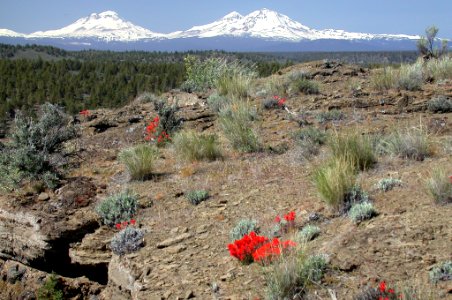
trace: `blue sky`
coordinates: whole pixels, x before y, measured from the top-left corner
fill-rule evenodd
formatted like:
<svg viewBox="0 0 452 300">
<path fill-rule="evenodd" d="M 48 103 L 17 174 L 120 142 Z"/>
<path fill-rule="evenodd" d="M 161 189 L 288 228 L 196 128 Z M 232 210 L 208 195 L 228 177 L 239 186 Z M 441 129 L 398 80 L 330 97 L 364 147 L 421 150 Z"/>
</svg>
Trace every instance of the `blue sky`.
<svg viewBox="0 0 452 300">
<path fill-rule="evenodd" d="M 0 0 L 0 28 L 7 28 L 18 32 L 29 33 L 40 30 L 47 30 L 60 28 L 94 12 L 101 12 L 107 10 L 115 10 L 122 18 L 156 32 L 166 33 L 178 30 L 184 30 L 196 25 L 206 24 L 215 20 L 234 10 L 244 15 L 261 8 L 266 8 L 275 10 L 311 28 L 320 29 L 330 28 L 373 33 L 390 33 L 423 34 L 426 27 L 435 24 L 440 30 L 439 36 L 452 39 L 452 0 L 431 0 L 427 1 L 413 0 L 307 0 L 170 0 L 162 1 L 142 0 Z"/>
</svg>

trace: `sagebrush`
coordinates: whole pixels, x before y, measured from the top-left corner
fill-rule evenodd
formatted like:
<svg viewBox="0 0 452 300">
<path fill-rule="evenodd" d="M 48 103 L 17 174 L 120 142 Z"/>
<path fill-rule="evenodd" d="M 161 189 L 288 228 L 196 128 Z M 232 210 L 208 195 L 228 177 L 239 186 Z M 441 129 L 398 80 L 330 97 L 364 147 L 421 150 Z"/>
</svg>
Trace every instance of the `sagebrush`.
<svg viewBox="0 0 452 300">
<path fill-rule="evenodd" d="M 132 227 L 126 227 L 126 228 L 117 233 L 112 239 L 110 245 L 111 249 L 115 254 L 120 256 L 131 253 L 135 252 L 144 246 L 144 234 L 142 230 Z"/>
<path fill-rule="evenodd" d="M 129 190 L 127 190 L 120 193 L 112 195 L 108 197 L 99 203 L 96 208 L 96 211 L 101 218 L 103 223 L 109 226 L 113 226 L 114 225 L 122 222 L 131 220 L 137 211 L 138 203 L 138 196 Z"/>
</svg>

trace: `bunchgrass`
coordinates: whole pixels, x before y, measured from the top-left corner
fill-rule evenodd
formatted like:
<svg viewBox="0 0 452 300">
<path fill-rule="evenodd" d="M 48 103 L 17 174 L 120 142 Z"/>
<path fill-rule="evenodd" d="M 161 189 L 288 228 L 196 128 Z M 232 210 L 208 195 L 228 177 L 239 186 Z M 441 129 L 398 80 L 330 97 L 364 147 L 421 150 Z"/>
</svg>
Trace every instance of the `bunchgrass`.
<svg viewBox="0 0 452 300">
<path fill-rule="evenodd" d="M 438 59 L 431 59 L 426 62 L 426 66 L 425 67 L 427 75 L 428 76 L 434 80 L 437 81 L 443 80 L 452 79 L 452 57 L 449 55 L 445 55 Z"/>
<path fill-rule="evenodd" d="M 207 98 L 207 102 L 209 106 L 213 111 L 218 113 L 219 111 L 227 106 L 231 103 L 231 98 L 226 96 L 222 96 L 217 93 L 213 93 Z"/>
<path fill-rule="evenodd" d="M 221 151 L 217 136 L 214 134 L 204 134 L 198 133 L 192 130 L 186 130 L 177 133 L 174 137 L 173 141 L 176 152 L 178 156 L 185 160 L 192 161 L 208 160 L 212 161 L 218 159 L 222 157 L 222 151 Z"/>
<path fill-rule="evenodd" d="M 452 203 L 452 178 L 449 173 L 448 175 L 444 169 L 435 169 L 431 177 L 426 182 L 427 188 L 435 203 L 441 204 Z"/>
<path fill-rule="evenodd" d="M 293 137 L 299 149 L 301 159 L 308 159 L 313 156 L 318 154 L 321 145 L 323 145 L 326 141 L 326 134 L 324 131 L 320 130 L 315 127 L 307 127 L 300 130 L 293 135 Z"/>
<path fill-rule="evenodd" d="M 449 98 L 445 96 L 441 95 L 441 96 L 436 97 L 428 101 L 427 106 L 428 110 L 433 113 L 448 113 L 452 112 L 452 99 Z"/>
<path fill-rule="evenodd" d="M 320 196 L 325 202 L 327 205 L 336 210 L 340 210 L 344 203 L 348 192 L 352 190 L 356 180 L 356 168 L 354 162 L 342 157 L 334 157 L 319 167 L 317 169 L 314 173 L 314 183 Z"/>
<path fill-rule="evenodd" d="M 219 116 L 219 120 L 220 126 L 225 136 L 230 142 L 233 148 L 241 152 L 256 152 L 261 150 L 262 148 L 258 138 L 252 127 L 252 121 L 255 117 L 255 114 L 249 104 L 243 101 L 234 101 L 231 105 L 220 111 Z"/>
<path fill-rule="evenodd" d="M 144 180 L 150 177 L 152 173 L 155 163 L 159 156 L 158 149 L 154 146 L 149 145 L 145 144 L 141 144 L 127 149 L 122 150 L 119 154 L 119 160 L 125 165 L 128 172 L 132 180 Z"/>
<path fill-rule="evenodd" d="M 421 61 L 417 61 L 416 63 L 412 64 L 402 64 L 398 72 L 397 80 L 395 84 L 397 88 L 413 91 L 418 90 L 422 87 L 424 81 L 423 76 L 423 66 Z"/>
<path fill-rule="evenodd" d="M 374 148 L 372 144 L 371 138 L 365 135 L 354 133 L 350 133 L 340 134 L 336 132 L 335 134 L 331 135 L 328 141 L 328 145 L 331 150 L 333 157 L 340 157 L 353 163 L 356 168 L 360 170 L 365 170 L 371 168 L 376 162 L 376 157 Z"/>
<path fill-rule="evenodd" d="M 290 83 L 289 87 L 289 91 L 292 93 L 300 92 L 307 95 L 312 94 L 318 94 L 320 89 L 318 83 L 314 81 L 306 79 L 307 78 L 297 78 Z"/>
<path fill-rule="evenodd" d="M 275 262 L 267 269 L 265 274 L 266 284 L 266 298 L 274 300 L 285 299 L 298 299 L 306 293 L 310 285 L 314 282 L 318 282 L 323 278 L 327 265 L 326 257 L 322 255 L 307 256 L 301 253 L 301 251 L 297 251 L 292 254 L 282 256 L 279 260 Z"/>
<path fill-rule="evenodd" d="M 374 88 L 381 91 L 388 90 L 394 87 L 394 83 L 396 79 L 396 72 L 393 68 L 389 67 L 386 67 L 381 70 L 377 70 L 376 73 L 373 74 L 371 78 L 371 82 Z"/>
<path fill-rule="evenodd" d="M 380 149 L 380 152 L 391 155 L 421 161 L 423 160 L 431 154 L 430 147 L 430 139 L 427 133 L 424 128 L 413 127 L 402 130 L 396 130 L 388 136 L 382 138 L 379 145 Z"/>
</svg>

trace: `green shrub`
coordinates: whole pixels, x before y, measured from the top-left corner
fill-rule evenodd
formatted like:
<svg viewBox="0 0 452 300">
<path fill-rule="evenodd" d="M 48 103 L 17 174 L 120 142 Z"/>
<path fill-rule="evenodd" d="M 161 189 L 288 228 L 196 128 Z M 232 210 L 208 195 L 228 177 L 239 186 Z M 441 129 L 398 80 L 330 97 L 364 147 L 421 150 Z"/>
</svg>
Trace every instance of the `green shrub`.
<svg viewBox="0 0 452 300">
<path fill-rule="evenodd" d="M 436 284 L 440 281 L 443 281 L 452 280 L 452 261 L 446 261 L 434 267 L 429 273 L 429 277 L 431 282 Z"/>
<path fill-rule="evenodd" d="M 187 78 L 182 87 L 185 90 L 190 92 L 194 91 L 203 92 L 209 89 L 216 87 L 220 78 L 224 79 L 228 76 L 230 76 L 236 80 L 242 76 L 245 78 L 254 78 L 256 75 L 255 67 L 243 64 L 238 61 L 228 61 L 223 58 L 209 58 L 203 61 L 191 55 L 187 55 L 184 60 Z M 240 85 L 242 84 L 236 81 Z"/>
<path fill-rule="evenodd" d="M 277 300 L 282 299 L 296 299 L 295 296 L 299 296 L 305 294 L 308 288 L 311 283 L 320 281 L 324 275 L 327 265 L 325 256 L 319 255 L 308 257 L 299 254 L 295 256 L 283 256 L 281 259 L 274 263 L 265 275 L 267 288 L 266 289 L 267 299 Z"/>
<path fill-rule="evenodd" d="M 422 63 L 423 62 L 419 61 L 411 65 L 402 64 L 399 70 L 396 83 L 396 87 L 401 89 L 413 91 L 420 90 L 424 82 L 423 77 L 423 68 Z"/>
<path fill-rule="evenodd" d="M 430 194 L 433 198 L 435 202 L 439 204 L 443 204 L 452 203 L 452 186 L 451 179 L 447 175 L 444 169 L 435 169 L 433 172 L 432 177 L 427 180 L 426 183 L 427 188 Z"/>
<path fill-rule="evenodd" d="M 381 140 L 379 145 L 381 153 L 422 161 L 426 157 L 430 155 L 430 141 L 428 136 L 424 129 L 420 128 L 409 128 L 404 130 L 396 130 L 391 134 Z"/>
<path fill-rule="evenodd" d="M 257 221 L 253 219 L 241 219 L 231 231 L 230 233 L 230 237 L 232 241 L 239 240 L 246 234 L 248 234 L 253 231 L 257 233 L 258 233 L 258 230 Z"/>
<path fill-rule="evenodd" d="M 132 180 L 144 180 L 150 177 L 152 173 L 155 162 L 159 158 L 159 153 L 158 149 L 154 146 L 145 144 L 141 144 L 121 151 L 118 156 L 120 161 L 125 164 L 127 170 Z"/>
<path fill-rule="evenodd" d="M 323 112 L 319 112 L 316 116 L 317 121 L 320 123 L 324 123 L 328 121 L 337 121 L 342 120 L 345 118 L 345 114 L 339 110 L 335 109 L 332 110 Z"/>
<path fill-rule="evenodd" d="M 365 170 L 372 167 L 376 162 L 376 157 L 374 148 L 370 137 L 354 133 L 341 134 L 335 133 L 337 134 L 332 135 L 328 141 L 328 145 L 332 152 L 333 157 L 341 157 L 353 163 L 357 169 L 361 170 Z"/>
<path fill-rule="evenodd" d="M 290 83 L 289 88 L 291 92 L 291 93 L 296 92 L 300 92 L 306 94 L 318 94 L 319 92 L 319 85 L 317 82 L 313 81 L 303 78 L 298 78 Z"/>
<path fill-rule="evenodd" d="M 182 131 L 176 134 L 173 139 L 174 145 L 176 151 L 180 157 L 186 160 L 192 161 L 205 160 L 215 160 L 222 157 L 222 153 L 220 149 L 217 137 L 215 134 L 200 134 L 190 130 L 187 131 Z"/>
<path fill-rule="evenodd" d="M 223 96 L 227 96 L 234 99 L 244 99 L 248 96 L 248 92 L 250 88 L 252 79 L 254 78 L 254 74 L 247 74 L 225 73 L 217 79 L 216 86 L 218 93 Z"/>
<path fill-rule="evenodd" d="M 394 187 L 399 186 L 402 184 L 402 181 L 398 179 L 390 177 L 388 178 L 384 178 L 380 180 L 379 181 L 376 185 L 376 188 L 383 192 L 386 192 L 393 189 Z"/>
<path fill-rule="evenodd" d="M 385 68 L 374 73 L 371 78 L 371 82 L 374 88 L 381 91 L 388 90 L 394 87 L 396 79 L 396 72 L 393 68 L 389 67 L 385 67 Z"/>
<path fill-rule="evenodd" d="M 131 220 L 137 211 L 138 200 L 138 196 L 134 194 L 128 190 L 117 194 L 112 195 L 108 197 L 97 205 L 96 211 L 101 218 L 103 223 L 109 226 L 113 226 L 114 225 L 122 222 Z"/>
<path fill-rule="evenodd" d="M 229 97 L 223 96 L 218 95 L 217 93 L 213 93 L 207 98 L 207 102 L 209 106 L 213 111 L 218 113 L 220 111 L 229 105 L 230 105 L 231 101 Z"/>
<path fill-rule="evenodd" d="M 118 233 L 112 238 L 110 246 L 112 251 L 117 255 L 122 256 L 126 254 L 132 253 L 137 251 L 144 246 L 144 233 L 139 229 L 132 227 L 127 227 Z"/>
<path fill-rule="evenodd" d="M 367 202 L 358 203 L 354 204 L 351 208 L 349 212 L 349 216 L 351 220 L 355 223 L 359 223 L 363 221 L 371 218 L 375 216 L 376 216 L 377 213 L 372 204 L 372 203 L 365 201 Z"/>
<path fill-rule="evenodd" d="M 302 159 L 308 159 L 312 156 L 318 154 L 320 146 L 326 142 L 326 136 L 325 132 L 318 129 L 314 127 L 306 127 L 296 132 L 293 136 L 298 147 L 300 151 L 300 155 Z"/>
<path fill-rule="evenodd" d="M 432 79 L 436 81 L 452 79 L 452 57 L 447 55 L 437 59 L 431 59 L 426 62 L 426 67 L 425 67 L 428 79 Z"/>
<path fill-rule="evenodd" d="M 44 284 L 44 285 L 39 288 L 37 294 L 37 299 L 40 300 L 63 300 L 64 298 L 63 292 L 61 289 L 60 283 L 58 279 L 55 274 L 56 273 L 52 273 L 47 279 Z"/>
<path fill-rule="evenodd" d="M 340 210 L 343 206 L 348 192 L 351 191 L 354 186 L 356 179 L 356 170 L 354 164 L 349 160 L 340 157 L 338 158 L 334 158 L 320 166 L 314 173 L 314 182 L 321 198 L 333 209 Z"/>
<path fill-rule="evenodd" d="M 452 100 L 449 98 L 445 96 L 439 96 L 437 97 L 432 99 L 427 103 L 427 107 L 430 112 L 437 113 L 448 113 L 452 112 Z"/>
<path fill-rule="evenodd" d="M 154 106 L 154 110 L 158 113 L 159 119 L 158 127 L 155 136 L 159 136 L 162 132 L 166 132 L 169 136 L 176 131 L 181 127 L 182 123 L 182 119 L 178 117 L 176 113 L 179 109 L 176 103 L 172 105 L 170 105 L 166 102 L 162 100 L 157 100 L 153 102 Z"/>
<path fill-rule="evenodd" d="M 276 109 L 283 107 L 284 106 L 280 105 L 278 100 L 274 99 L 265 99 L 262 104 L 263 108 L 267 110 Z"/>
<path fill-rule="evenodd" d="M 252 127 L 253 112 L 249 104 L 242 102 L 235 102 L 228 107 L 220 111 L 219 118 L 220 126 L 225 136 L 231 143 L 233 148 L 242 152 L 256 152 L 262 149 L 257 136 L 253 130 Z"/>
<path fill-rule="evenodd" d="M 207 200 L 209 197 L 209 192 L 205 190 L 194 190 L 186 193 L 185 196 L 189 202 L 193 204 L 193 205 L 197 205 L 203 201 Z"/>
<path fill-rule="evenodd" d="M 304 241 L 310 241 L 316 238 L 320 233 L 320 229 L 318 226 L 312 225 L 307 225 L 303 227 L 302 230 L 297 233 L 297 240 Z"/>
<path fill-rule="evenodd" d="M 23 180 L 38 180 L 42 181 L 50 188 L 55 188 L 61 173 L 61 168 L 67 163 L 62 152 L 64 143 L 69 140 L 77 136 L 77 128 L 71 124 L 71 118 L 59 107 L 50 103 L 46 103 L 40 107 L 36 118 L 29 117 L 22 112 L 17 112 L 13 125 L 10 142 L 0 149 L 0 171 L 2 175 L 0 178 L 0 187 L 7 189 L 11 189 Z"/>
</svg>

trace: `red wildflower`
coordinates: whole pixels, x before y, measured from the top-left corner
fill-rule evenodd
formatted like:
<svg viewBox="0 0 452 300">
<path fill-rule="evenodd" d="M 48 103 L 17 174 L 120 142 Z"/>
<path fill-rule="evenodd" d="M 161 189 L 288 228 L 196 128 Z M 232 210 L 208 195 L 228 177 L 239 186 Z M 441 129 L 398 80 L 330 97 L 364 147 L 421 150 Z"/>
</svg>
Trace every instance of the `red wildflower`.
<svg viewBox="0 0 452 300">
<path fill-rule="evenodd" d="M 130 223 L 131 225 L 135 225 L 136 224 L 136 220 L 132 219 L 131 218 Z"/>
<path fill-rule="evenodd" d="M 257 249 L 252 254 L 254 261 L 265 263 L 271 262 L 274 258 L 279 256 L 282 252 L 291 247 L 297 246 L 295 245 L 297 244 L 290 240 L 285 241 L 281 242 L 278 238 L 274 238 L 271 242 L 266 243 Z"/>
<path fill-rule="evenodd" d="M 79 112 L 79 114 L 86 117 L 90 115 L 90 111 L 88 110 L 83 110 Z"/>
<path fill-rule="evenodd" d="M 242 239 L 234 241 L 232 244 L 228 244 L 228 248 L 231 255 L 235 257 L 244 263 L 250 263 L 254 260 L 252 255 L 255 250 L 263 244 L 269 240 L 263 236 L 258 236 L 255 232 L 251 232 L 247 235 L 244 235 Z"/>
<path fill-rule="evenodd" d="M 452 175 L 449 176 L 450 182 L 451 184 L 452 182 Z"/>
<path fill-rule="evenodd" d="M 279 223 L 280 223 L 281 219 L 280 216 L 276 216 L 274 220 L 274 222 Z"/>
<path fill-rule="evenodd" d="M 114 225 L 116 226 L 115 227 L 119 230 L 121 229 L 121 225 L 122 224 L 118 223 Z"/>
<path fill-rule="evenodd" d="M 286 99 L 285 98 L 281 98 L 281 100 L 280 98 L 277 104 L 279 105 L 277 106 L 283 106 L 286 101 Z"/>
<path fill-rule="evenodd" d="M 382 281 L 379 286 L 379 290 L 382 292 L 385 292 L 386 290 L 386 285 L 385 281 Z"/>
<path fill-rule="evenodd" d="M 280 98 L 280 97 L 275 95 L 275 96 L 272 97 L 276 100 L 279 100 Z"/>
<path fill-rule="evenodd" d="M 126 221 L 122 222 L 122 226 L 127 227 L 128 223 L 129 222 Z"/>
<path fill-rule="evenodd" d="M 296 216 L 294 211 L 292 211 L 290 212 L 284 216 L 284 219 L 288 222 L 294 222 L 295 218 L 295 216 Z"/>
</svg>

